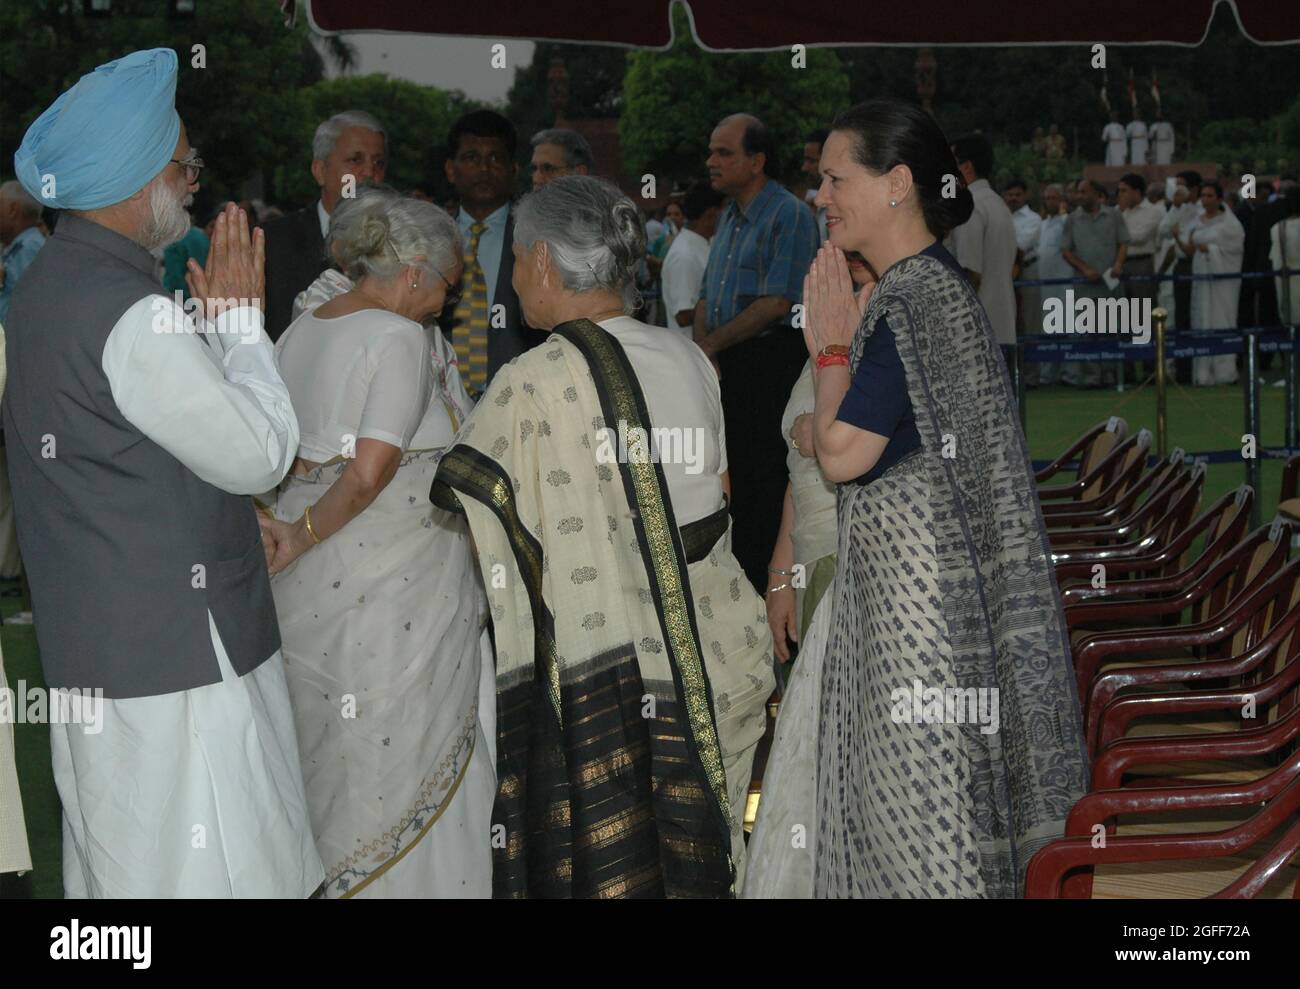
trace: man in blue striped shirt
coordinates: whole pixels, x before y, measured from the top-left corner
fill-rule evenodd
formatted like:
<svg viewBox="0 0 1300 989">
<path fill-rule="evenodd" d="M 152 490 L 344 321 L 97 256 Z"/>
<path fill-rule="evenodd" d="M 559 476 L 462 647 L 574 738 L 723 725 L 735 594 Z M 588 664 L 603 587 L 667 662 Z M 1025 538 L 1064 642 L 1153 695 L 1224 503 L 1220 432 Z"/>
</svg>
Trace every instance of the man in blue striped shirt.
<svg viewBox="0 0 1300 989">
<path fill-rule="evenodd" d="M 780 430 L 781 413 L 806 359 L 801 330 L 793 328 L 793 307 L 801 302 L 802 282 L 818 247 L 815 217 L 811 209 L 776 181 L 778 163 L 773 138 L 763 123 L 748 113 L 725 117 L 711 133 L 707 163 L 713 188 L 731 198 L 712 241 L 704 281 L 704 295 L 695 309 L 694 340 L 719 367 L 732 487 L 733 544 L 736 555 L 757 588 L 766 590 L 766 568 L 779 528 L 787 477 L 784 470 L 785 442 Z"/>
</svg>

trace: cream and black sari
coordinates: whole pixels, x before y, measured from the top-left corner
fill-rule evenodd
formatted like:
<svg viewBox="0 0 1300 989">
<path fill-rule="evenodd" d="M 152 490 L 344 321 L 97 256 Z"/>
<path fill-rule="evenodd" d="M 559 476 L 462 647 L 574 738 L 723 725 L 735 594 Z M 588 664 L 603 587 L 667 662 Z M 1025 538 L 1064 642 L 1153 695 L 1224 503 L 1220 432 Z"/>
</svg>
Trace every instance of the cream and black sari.
<svg viewBox="0 0 1300 989">
<path fill-rule="evenodd" d="M 493 818 L 494 884 L 496 896 L 563 897 L 724 897 L 734 893 L 737 861 L 743 853 L 739 822 L 755 747 L 764 730 L 763 704 L 774 683 L 764 608 L 732 554 L 727 509 L 679 529 L 661 466 L 630 449 L 625 463 L 602 463 L 596 453 L 605 423 L 650 427 L 647 405 L 626 354 L 614 336 L 587 320 L 558 326 L 549 340 L 500 370 L 439 467 L 431 495 L 435 503 L 468 516 L 494 622 L 498 707 L 498 796 Z"/>
</svg>

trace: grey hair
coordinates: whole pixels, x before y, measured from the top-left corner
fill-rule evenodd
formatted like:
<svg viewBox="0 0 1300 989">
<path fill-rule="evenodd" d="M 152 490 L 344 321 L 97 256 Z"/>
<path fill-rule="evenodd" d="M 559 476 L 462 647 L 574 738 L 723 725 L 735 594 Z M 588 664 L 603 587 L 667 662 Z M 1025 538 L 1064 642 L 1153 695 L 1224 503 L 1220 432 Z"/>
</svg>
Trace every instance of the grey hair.
<svg viewBox="0 0 1300 989">
<path fill-rule="evenodd" d="M 344 274 L 354 282 L 368 275 L 383 279 L 394 277 L 405 267 L 413 265 L 437 272 L 445 277 L 462 254 L 459 227 L 446 210 L 435 204 L 406 196 L 386 187 L 372 187 L 361 191 L 356 198 L 342 200 L 332 213 L 326 243 L 329 254 L 338 262 Z"/>
<path fill-rule="evenodd" d="M 1053 191 L 1060 195 L 1064 195 L 1064 191 L 1062 187 L 1059 183 L 1049 183 L 1051 184 L 1044 185 L 1041 190 L 1041 194 L 1045 194 L 1048 192 Z"/>
<path fill-rule="evenodd" d="M 527 249 L 539 241 L 546 243 L 552 260 L 565 288 L 575 292 L 606 290 L 622 292 L 625 311 L 634 311 L 641 301 L 636 286 L 636 269 L 646 252 L 645 228 L 638 207 L 611 182 L 589 176 L 571 175 L 557 179 L 523 197 L 515 209 L 514 242 Z"/>
<path fill-rule="evenodd" d="M 19 181 L 11 180 L 0 184 L 0 199 L 15 201 L 26 219 L 39 219 L 42 212 L 42 205 L 29 194 Z"/>
<path fill-rule="evenodd" d="M 386 147 L 387 139 L 386 132 L 381 122 L 368 112 L 357 110 L 350 110 L 332 116 L 317 127 L 313 140 L 313 160 L 324 160 L 332 153 L 342 132 L 349 128 L 361 128 L 376 132 L 384 138 Z"/>
<path fill-rule="evenodd" d="M 584 166 L 590 171 L 594 170 L 594 155 L 588 142 L 581 134 L 574 130 L 562 128 L 551 128 L 539 131 L 531 140 L 531 147 L 536 148 L 542 144 L 554 144 L 562 149 L 567 167 L 572 168 Z"/>
</svg>

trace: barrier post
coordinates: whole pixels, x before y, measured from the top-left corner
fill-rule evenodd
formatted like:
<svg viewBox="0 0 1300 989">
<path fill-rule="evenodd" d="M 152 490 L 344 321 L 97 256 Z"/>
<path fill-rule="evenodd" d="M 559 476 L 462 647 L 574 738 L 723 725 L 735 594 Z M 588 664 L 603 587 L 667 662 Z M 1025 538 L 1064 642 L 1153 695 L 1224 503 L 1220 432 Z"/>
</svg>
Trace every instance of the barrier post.
<svg viewBox="0 0 1300 989">
<path fill-rule="evenodd" d="M 1289 347 L 1286 357 L 1286 386 L 1285 390 L 1286 416 L 1286 444 L 1289 451 L 1294 451 L 1298 445 L 1297 403 L 1297 358 L 1296 354 L 1297 330 L 1291 303 L 1291 275 L 1287 273 L 1282 276 L 1279 301 L 1281 322 L 1286 325 Z M 1290 263 L 1287 257 L 1287 240 L 1285 226 L 1279 229 L 1279 244 L 1281 251 L 1282 270 L 1289 273 Z"/>
<path fill-rule="evenodd" d="M 1259 393 L 1259 348 L 1257 332 L 1247 332 L 1245 341 L 1246 347 L 1245 432 L 1255 438 L 1255 456 L 1245 459 L 1245 480 L 1257 493 L 1261 491 L 1261 451 Z M 1259 504 L 1252 502 L 1251 525 L 1252 529 L 1260 525 Z"/>
<path fill-rule="evenodd" d="M 1291 324 L 1287 328 L 1288 350 L 1285 356 L 1285 413 L 1286 419 L 1285 440 L 1288 450 L 1295 450 L 1297 446 L 1297 377 L 1297 360 L 1295 351 L 1297 340 L 1296 326 Z"/>
<path fill-rule="evenodd" d="M 1155 361 L 1156 423 L 1156 451 L 1158 458 L 1163 459 L 1167 456 L 1167 410 L 1166 341 L 1165 337 L 1168 311 L 1161 307 L 1156 307 L 1153 312 L 1156 355 Z"/>
</svg>

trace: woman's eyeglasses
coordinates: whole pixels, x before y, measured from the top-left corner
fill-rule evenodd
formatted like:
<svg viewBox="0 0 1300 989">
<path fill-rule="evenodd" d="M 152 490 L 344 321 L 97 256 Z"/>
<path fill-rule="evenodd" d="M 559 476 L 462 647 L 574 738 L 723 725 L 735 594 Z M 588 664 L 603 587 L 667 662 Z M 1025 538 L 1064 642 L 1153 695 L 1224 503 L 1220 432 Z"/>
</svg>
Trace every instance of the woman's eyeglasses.
<svg viewBox="0 0 1300 989">
<path fill-rule="evenodd" d="M 446 286 L 443 307 L 445 309 L 449 307 L 454 309 L 458 304 L 462 295 L 461 287 L 459 283 L 453 283 L 449 280 L 441 272 L 436 269 L 431 269 L 442 279 Z"/>
</svg>

